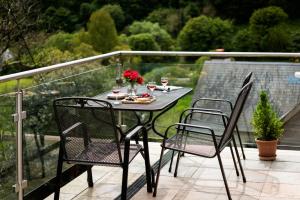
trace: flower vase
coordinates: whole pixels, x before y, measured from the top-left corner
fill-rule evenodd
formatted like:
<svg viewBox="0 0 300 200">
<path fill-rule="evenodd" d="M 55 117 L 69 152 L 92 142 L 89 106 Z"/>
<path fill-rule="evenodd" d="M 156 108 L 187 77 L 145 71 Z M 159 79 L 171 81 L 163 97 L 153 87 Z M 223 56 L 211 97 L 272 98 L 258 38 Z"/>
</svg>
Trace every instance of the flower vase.
<svg viewBox="0 0 300 200">
<path fill-rule="evenodd" d="M 130 83 L 128 88 L 127 91 L 128 95 L 131 97 L 133 97 L 137 95 L 137 88 L 135 84 L 134 83 Z"/>
</svg>

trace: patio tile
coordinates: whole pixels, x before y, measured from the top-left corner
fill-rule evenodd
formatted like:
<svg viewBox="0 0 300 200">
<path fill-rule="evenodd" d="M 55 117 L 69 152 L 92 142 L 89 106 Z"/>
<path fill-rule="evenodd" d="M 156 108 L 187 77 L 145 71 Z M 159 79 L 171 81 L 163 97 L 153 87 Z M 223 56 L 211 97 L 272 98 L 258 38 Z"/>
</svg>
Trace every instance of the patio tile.
<svg viewBox="0 0 300 200">
<path fill-rule="evenodd" d="M 239 182 L 235 182 L 229 181 L 228 183 L 230 192 L 232 195 L 245 196 L 260 196 L 262 190 L 264 185 L 264 183 L 246 182 L 247 183 Z M 226 194 L 225 186 L 222 190 L 223 193 Z"/>
<path fill-rule="evenodd" d="M 175 196 L 178 191 L 177 189 L 168 189 L 166 188 L 162 189 L 158 189 L 157 196 L 154 198 L 152 195 L 152 193 L 148 193 L 145 186 L 131 199 L 134 200 L 159 200 L 170 200 L 174 199 Z"/>
<path fill-rule="evenodd" d="M 299 192 L 300 185 L 291 184 L 273 183 L 265 183 L 261 194 L 262 197 L 280 197 L 286 199 L 294 198 L 297 199 L 297 198 L 300 199 L 300 190 Z"/>
<path fill-rule="evenodd" d="M 99 198 L 113 198 L 117 197 L 120 193 L 121 189 L 121 185 L 116 184 L 102 183 L 96 183 L 93 188 L 88 188 L 82 192 L 80 194 L 78 198 L 81 196 L 85 196 Z"/>
<path fill-rule="evenodd" d="M 290 172 L 299 172 L 300 166 L 300 162 L 280 162 L 274 161 L 271 166 L 271 170 L 275 171 Z M 292 159 L 291 157 L 290 159 Z"/>
<path fill-rule="evenodd" d="M 268 176 L 266 180 L 267 183 L 275 183 L 286 184 L 295 184 L 300 185 L 300 171 L 298 171 L 299 173 L 288 172 L 270 171 Z"/>
<path fill-rule="evenodd" d="M 267 177 L 268 177 L 269 171 L 259 170 L 244 170 L 244 173 L 246 177 L 247 182 L 258 182 L 262 183 L 266 181 Z M 228 181 L 236 181 L 243 182 L 243 181 L 241 173 L 240 174 L 238 177 L 235 172 L 235 171 L 229 176 Z M 239 171 L 240 173 L 240 170 Z"/>
<path fill-rule="evenodd" d="M 217 198 L 218 194 L 213 192 L 203 191 L 200 192 L 196 191 L 187 191 L 183 190 L 185 191 L 179 191 L 175 197 L 174 200 L 200 200 L 198 199 L 205 200 L 213 200 Z"/>
</svg>

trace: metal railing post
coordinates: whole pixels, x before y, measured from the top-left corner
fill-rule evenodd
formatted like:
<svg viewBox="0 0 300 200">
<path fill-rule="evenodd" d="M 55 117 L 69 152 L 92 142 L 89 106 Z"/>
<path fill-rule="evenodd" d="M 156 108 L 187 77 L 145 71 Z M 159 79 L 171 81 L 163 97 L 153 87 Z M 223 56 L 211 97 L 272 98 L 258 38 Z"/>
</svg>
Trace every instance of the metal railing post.
<svg viewBox="0 0 300 200">
<path fill-rule="evenodd" d="M 24 193 L 23 189 L 27 187 L 27 180 L 23 180 L 23 125 L 23 121 L 26 117 L 26 112 L 22 110 L 23 93 L 20 89 L 20 79 L 18 79 L 17 82 L 16 103 L 16 112 L 17 113 L 13 114 L 14 121 L 16 124 L 16 184 L 14 185 L 15 189 L 15 192 L 18 193 L 18 200 L 22 200 L 23 198 Z"/>
</svg>

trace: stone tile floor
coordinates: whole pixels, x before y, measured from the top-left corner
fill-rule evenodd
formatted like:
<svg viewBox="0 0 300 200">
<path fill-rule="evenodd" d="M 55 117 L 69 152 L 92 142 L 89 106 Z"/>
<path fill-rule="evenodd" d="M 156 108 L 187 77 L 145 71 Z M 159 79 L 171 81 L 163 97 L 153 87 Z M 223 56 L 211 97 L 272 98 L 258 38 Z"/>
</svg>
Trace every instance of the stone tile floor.
<svg viewBox="0 0 300 200">
<path fill-rule="evenodd" d="M 293 200 L 300 199 L 300 152 L 296 151 L 282 150 L 278 150 L 277 155 L 277 160 L 272 162 L 268 161 L 259 161 L 256 149 L 247 148 L 245 152 L 247 159 L 242 161 L 245 173 L 247 179 L 247 183 L 243 183 L 242 178 L 236 176 L 229 149 L 225 149 L 221 155 L 232 197 L 235 200 Z M 168 172 L 168 164 L 162 169 L 161 174 L 157 197 L 153 198 L 151 193 L 147 193 L 145 186 L 131 199 L 138 200 L 156 199 L 163 200 L 195 200 L 220 200 L 227 199 L 226 193 L 218 163 L 217 158 L 210 159 L 189 155 L 185 155 L 181 160 L 178 173 L 178 177 L 174 179 L 173 174 Z M 80 176 L 62 188 L 60 199 L 65 200 L 98 200 L 113 199 L 119 195 L 121 190 L 121 181 L 122 173 L 121 168 L 116 168 L 93 166 L 94 188 L 88 188 L 86 181 L 86 173 Z M 135 181 L 144 171 L 144 162 L 140 155 L 130 164 L 129 171 L 129 184 Z M 150 157 L 152 165 L 158 160 L 160 151 L 159 143 L 150 143 Z M 50 195 L 47 200 L 53 199 L 53 195 Z"/>
</svg>

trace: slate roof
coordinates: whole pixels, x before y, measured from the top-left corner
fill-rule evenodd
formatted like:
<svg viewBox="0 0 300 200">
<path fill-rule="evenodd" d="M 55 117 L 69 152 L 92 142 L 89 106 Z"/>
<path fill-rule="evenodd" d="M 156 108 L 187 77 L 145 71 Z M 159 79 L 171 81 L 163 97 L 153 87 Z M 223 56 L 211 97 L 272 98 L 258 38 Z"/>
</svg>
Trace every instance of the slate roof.
<svg viewBox="0 0 300 200">
<path fill-rule="evenodd" d="M 251 71 L 253 72 L 252 80 L 255 82 L 239 121 L 239 127 L 241 131 L 247 132 L 251 132 L 250 122 L 252 114 L 258 99 L 259 90 L 266 90 L 269 95 L 270 100 L 280 117 L 289 119 L 297 113 L 292 112 L 298 105 L 300 102 L 300 79 L 295 78 L 293 74 L 297 71 L 300 71 L 300 63 L 272 62 L 255 62 L 231 61 L 218 59 L 205 62 L 203 69 L 198 81 L 193 99 L 194 100 L 201 97 L 225 98 L 234 102 L 245 76 Z"/>
</svg>

